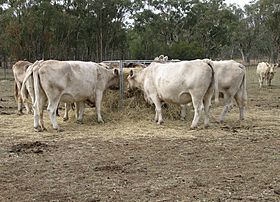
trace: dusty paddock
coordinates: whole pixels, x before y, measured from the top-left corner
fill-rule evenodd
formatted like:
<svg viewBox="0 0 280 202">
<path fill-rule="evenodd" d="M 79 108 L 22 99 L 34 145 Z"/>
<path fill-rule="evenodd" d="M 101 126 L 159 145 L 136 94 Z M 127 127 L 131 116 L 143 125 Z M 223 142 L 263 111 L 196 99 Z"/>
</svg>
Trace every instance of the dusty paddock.
<svg viewBox="0 0 280 202">
<path fill-rule="evenodd" d="M 48 131 L 43 133 L 33 133 L 33 119 L 31 115 L 25 115 L 19 116 L 15 114 L 16 106 L 13 96 L 13 87 L 11 81 L 0 81 L 0 201 L 175 201 L 279 201 L 280 195 L 280 75 L 277 74 L 272 87 L 259 90 L 254 68 L 249 68 L 248 73 L 248 92 L 249 96 L 246 120 L 242 123 L 238 122 L 238 111 L 235 106 L 226 119 L 226 123 L 222 125 L 215 124 L 215 120 L 221 111 L 221 105 L 213 107 L 211 113 L 211 128 L 203 129 L 201 122 L 200 129 L 193 131 L 189 130 L 193 112 L 189 112 L 187 121 L 180 121 L 175 118 L 170 118 L 167 108 L 165 123 L 159 127 L 152 121 L 154 114 L 151 108 L 125 108 L 124 112 L 113 111 L 103 108 L 103 113 L 106 123 L 102 125 L 96 123 L 94 109 L 87 108 L 84 125 L 76 124 L 73 111 L 69 122 L 63 122 L 61 117 L 57 119 L 66 132 L 57 133 L 51 129 L 49 119 L 45 113 L 45 118 Z"/>
</svg>

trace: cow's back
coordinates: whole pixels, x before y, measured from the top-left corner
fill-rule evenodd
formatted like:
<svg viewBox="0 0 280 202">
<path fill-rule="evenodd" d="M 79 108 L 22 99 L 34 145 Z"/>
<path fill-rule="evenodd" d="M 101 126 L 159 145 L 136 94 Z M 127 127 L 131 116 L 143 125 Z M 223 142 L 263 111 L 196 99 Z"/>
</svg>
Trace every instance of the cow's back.
<svg viewBox="0 0 280 202">
<path fill-rule="evenodd" d="M 214 68 L 218 78 L 219 90 L 229 89 L 234 86 L 237 85 L 239 86 L 241 83 L 246 71 L 245 67 L 241 64 L 232 60 L 228 60 L 224 61 L 214 61 Z"/>
<path fill-rule="evenodd" d="M 50 60 L 44 62 L 41 66 L 39 70 L 40 79 L 42 83 L 43 88 L 48 92 L 56 91 L 62 95 L 61 100 L 63 102 L 84 100 L 91 92 L 93 96 L 97 83 L 97 75 L 98 77 L 97 69 L 99 68 L 94 65 L 95 63 L 88 62 L 74 61 L 62 61 Z"/>
</svg>

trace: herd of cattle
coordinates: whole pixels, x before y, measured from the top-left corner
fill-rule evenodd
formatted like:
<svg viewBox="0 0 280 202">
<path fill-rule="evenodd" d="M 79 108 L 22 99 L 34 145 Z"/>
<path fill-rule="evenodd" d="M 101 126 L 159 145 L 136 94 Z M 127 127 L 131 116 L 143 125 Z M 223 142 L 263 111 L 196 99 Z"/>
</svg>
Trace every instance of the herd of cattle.
<svg viewBox="0 0 280 202">
<path fill-rule="evenodd" d="M 209 109 L 211 105 L 212 98 L 215 97 L 215 102 L 219 102 L 219 96 L 224 97 L 224 107 L 219 119 L 222 122 L 235 101 L 239 108 L 240 120 L 244 120 L 244 110 L 247 101 L 246 78 L 246 70 L 245 66 L 233 60 L 217 61 L 213 61 L 209 59 L 199 59 L 188 61 L 172 62 L 168 62 L 168 58 L 161 55 L 154 60 L 151 64 L 137 72 L 130 70 L 129 74 L 127 78 L 128 84 L 128 90 L 132 90 L 136 88 L 143 90 L 145 101 L 155 105 L 155 120 L 159 125 L 163 122 L 161 106 L 163 102 L 172 103 L 181 105 L 181 118 L 184 119 L 186 115 L 186 105 L 192 103 L 194 110 L 194 116 L 191 126 L 191 130 L 197 127 L 202 111 L 205 113 L 204 124 L 205 128 L 209 126 Z M 65 112 L 64 119 L 68 120 L 68 112 L 72 105 L 75 104 L 77 121 L 82 122 L 85 106 L 85 102 L 96 107 L 97 117 L 98 122 L 104 123 L 101 114 L 101 104 L 104 91 L 109 88 L 118 88 L 120 79 L 119 70 L 115 68 L 113 69 L 103 63 L 99 63 L 79 61 L 73 61 L 41 60 L 34 63 L 26 61 L 19 61 L 12 66 L 15 80 L 15 95 L 18 105 L 18 113 L 22 114 L 23 104 L 24 104 L 28 113 L 34 112 L 34 127 L 36 131 L 42 131 L 46 129 L 44 125 L 43 116 L 44 105 L 47 104 L 47 108 L 53 128 L 58 131 L 62 131 L 57 122 L 56 117 L 57 108 L 60 102 L 65 103 Z M 278 65 L 273 65 L 263 62 L 258 64 L 257 69 L 260 87 L 262 87 L 264 80 L 269 86 Z"/>
</svg>

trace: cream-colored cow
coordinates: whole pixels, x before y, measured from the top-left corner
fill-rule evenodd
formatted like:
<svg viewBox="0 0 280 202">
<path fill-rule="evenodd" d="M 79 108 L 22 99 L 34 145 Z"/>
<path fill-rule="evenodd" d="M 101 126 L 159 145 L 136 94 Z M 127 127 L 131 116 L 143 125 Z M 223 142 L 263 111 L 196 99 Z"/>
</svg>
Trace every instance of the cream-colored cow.
<svg viewBox="0 0 280 202">
<path fill-rule="evenodd" d="M 115 69 L 109 70 L 93 62 L 71 61 L 67 61 L 47 60 L 49 61 L 44 61 L 37 65 L 34 65 L 31 71 L 29 71 L 24 80 L 24 82 L 28 80 L 32 73 L 33 74 L 34 82 L 35 99 L 34 108 L 34 127 L 37 131 L 41 131 L 45 129 L 43 121 L 43 109 L 47 100 L 48 102 L 47 109 L 54 129 L 61 132 L 61 130 L 56 121 L 56 112 L 59 102 L 63 102 L 68 103 L 90 101 L 95 102 L 97 114 L 98 122 L 104 122 L 101 115 L 101 103 L 104 90 L 110 87 L 110 86 L 119 85 L 119 72 Z"/>
<path fill-rule="evenodd" d="M 22 83 L 25 77 L 27 68 L 31 65 L 32 65 L 32 63 L 28 61 L 23 61 L 21 60 L 17 62 L 12 66 L 12 69 L 15 81 L 14 89 L 14 93 L 18 108 L 18 114 L 22 114 L 23 106 L 23 101 L 21 91 Z M 27 113 L 31 113 L 31 110 L 32 106 L 27 102 L 24 103 Z M 30 88 L 26 88 L 24 92 L 26 95 L 27 97 L 29 93 L 28 90 Z M 31 94 L 34 92 L 30 92 Z"/>
<path fill-rule="evenodd" d="M 262 62 L 257 65 L 257 69 L 256 72 L 259 78 L 259 87 L 262 88 L 264 83 L 265 81 L 266 83 L 266 85 L 271 86 L 271 82 L 273 78 L 275 73 L 276 73 L 277 64 L 271 64 L 264 62 Z"/>
<path fill-rule="evenodd" d="M 224 107 L 219 119 L 220 122 L 223 122 L 226 115 L 231 108 L 234 100 L 235 100 L 239 108 L 239 116 L 240 120 L 244 120 L 244 113 L 245 107 L 247 103 L 247 98 L 246 75 L 246 70 L 245 66 L 233 60 L 227 60 L 223 61 L 213 61 L 214 66 L 213 67 L 215 71 L 218 81 L 218 86 L 219 92 L 223 95 L 224 99 Z M 184 105 L 181 110 L 181 119 L 183 120 L 186 115 L 186 106 Z"/>
<path fill-rule="evenodd" d="M 213 67 L 212 61 L 207 59 L 201 60 L 185 61 L 173 63 L 164 63 L 152 62 L 148 67 L 137 73 L 134 73 L 132 69 L 128 77 L 129 89 L 138 88 L 143 90 L 146 101 L 150 103 L 154 103 L 156 108 L 155 121 L 159 124 L 163 123 L 161 108 L 161 102 L 180 104 L 186 104 L 192 101 L 194 108 L 194 117 L 191 125 L 191 129 L 196 128 L 203 108 L 205 112 L 205 118 L 204 123 L 205 127 L 209 127 L 209 107 L 211 103 L 211 98 L 215 90 L 215 96 L 217 101 L 218 97 L 218 84 Z"/>
</svg>

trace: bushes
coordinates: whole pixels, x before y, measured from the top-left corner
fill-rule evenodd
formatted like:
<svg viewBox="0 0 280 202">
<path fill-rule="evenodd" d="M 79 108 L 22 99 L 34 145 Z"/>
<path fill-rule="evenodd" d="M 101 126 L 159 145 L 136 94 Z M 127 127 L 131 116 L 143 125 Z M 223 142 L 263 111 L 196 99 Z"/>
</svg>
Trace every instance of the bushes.
<svg viewBox="0 0 280 202">
<path fill-rule="evenodd" d="M 170 49 L 170 57 L 176 59 L 184 60 L 188 60 L 200 58 L 205 58 L 205 54 L 206 52 L 198 43 L 194 42 L 189 43 L 185 42 L 179 42 L 174 44 L 173 44 Z"/>
</svg>

